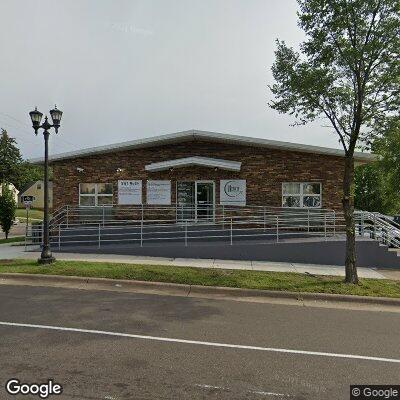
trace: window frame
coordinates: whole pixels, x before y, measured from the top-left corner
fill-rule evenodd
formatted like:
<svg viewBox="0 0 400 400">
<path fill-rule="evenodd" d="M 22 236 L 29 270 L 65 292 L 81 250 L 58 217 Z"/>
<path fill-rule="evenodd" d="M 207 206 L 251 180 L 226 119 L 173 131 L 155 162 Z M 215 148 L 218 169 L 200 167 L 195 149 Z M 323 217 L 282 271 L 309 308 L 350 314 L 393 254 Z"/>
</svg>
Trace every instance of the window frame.
<svg viewBox="0 0 400 400">
<path fill-rule="evenodd" d="M 112 207 L 114 204 L 114 191 L 113 184 L 108 182 L 104 183 L 100 182 L 95 183 L 91 182 L 81 182 L 83 183 L 79 183 L 78 190 L 79 202 L 79 206 L 82 207 Z M 83 185 L 84 184 L 95 185 L 95 191 L 94 193 L 82 194 L 81 191 L 81 185 Z M 81 197 L 94 197 L 94 205 L 82 205 L 81 202 Z M 111 187 L 111 194 L 109 194 L 99 193 L 99 185 L 110 185 Z M 99 197 L 111 197 L 112 201 L 111 204 L 100 204 L 99 206 L 98 201 Z"/>
<path fill-rule="evenodd" d="M 282 208 L 299 209 L 321 209 L 323 202 L 323 197 L 322 188 L 323 190 L 322 182 L 316 182 L 308 181 L 304 182 L 294 181 L 289 182 L 282 182 L 281 187 L 281 197 L 282 203 L 281 201 Z M 288 197 L 290 196 L 295 196 L 300 197 L 300 207 L 292 207 L 284 205 L 284 197 Z M 295 194 L 284 194 L 284 184 L 300 184 L 300 192 Z M 320 205 L 317 207 L 310 207 L 304 206 L 304 197 L 309 197 L 315 197 L 319 196 L 320 200 Z M 318 184 L 320 188 L 320 194 L 310 194 L 304 193 L 304 185 L 308 184 L 314 184 L 314 185 Z"/>
</svg>

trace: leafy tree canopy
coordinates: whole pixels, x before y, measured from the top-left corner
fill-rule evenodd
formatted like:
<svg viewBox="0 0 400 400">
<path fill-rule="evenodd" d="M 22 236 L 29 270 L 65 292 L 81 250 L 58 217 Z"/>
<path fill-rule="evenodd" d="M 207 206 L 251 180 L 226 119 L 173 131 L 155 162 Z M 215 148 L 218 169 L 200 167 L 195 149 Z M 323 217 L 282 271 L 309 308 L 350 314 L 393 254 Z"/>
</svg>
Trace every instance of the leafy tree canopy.
<svg viewBox="0 0 400 400">
<path fill-rule="evenodd" d="M 380 138 L 374 141 L 371 149 L 380 156 L 379 161 L 369 165 L 365 165 L 357 167 L 355 173 L 355 204 L 356 208 L 368 211 L 377 211 L 386 214 L 400 214 L 400 120 L 396 119 L 392 119 L 387 122 L 386 130 Z"/>
<path fill-rule="evenodd" d="M 15 218 L 16 208 L 16 204 L 12 192 L 8 189 L 8 185 L 2 185 L 2 193 L 0 196 L 0 226 L 4 232 L 7 239 L 10 230 L 13 224 Z"/>
<path fill-rule="evenodd" d="M 358 144 L 370 145 L 372 139 L 377 132 L 376 127 L 384 123 L 387 116 L 398 112 L 400 84 L 400 64 L 399 60 L 400 42 L 400 0 L 300 0 L 299 26 L 305 31 L 307 39 L 300 45 L 300 53 L 289 47 L 282 41 L 277 41 L 276 60 L 272 70 L 276 82 L 271 88 L 276 99 L 270 104 L 276 111 L 293 114 L 301 125 L 322 116 L 328 119 L 347 153 L 351 156 Z"/>
<path fill-rule="evenodd" d="M 15 184 L 15 178 L 18 172 L 18 167 L 21 162 L 22 164 L 22 157 L 20 151 L 16 145 L 15 139 L 11 138 L 8 134 L 6 130 L 2 129 L 2 132 L 0 138 L 0 184 L 5 183 L 11 183 Z"/>
<path fill-rule="evenodd" d="M 0 137 L 0 183 L 5 183 L 5 182 L 14 184 L 18 190 L 22 190 L 31 182 L 43 179 L 43 168 L 40 166 L 33 165 L 23 160 L 19 149 L 16 144 L 16 140 L 8 135 L 6 130 L 3 129 Z"/>
<path fill-rule="evenodd" d="M 305 41 L 300 44 L 300 51 L 296 51 L 281 41 L 277 41 L 276 59 L 272 69 L 275 82 L 270 89 L 275 97 L 270 106 L 280 112 L 294 115 L 298 124 L 304 124 L 322 117 L 328 119 L 345 151 L 345 158 L 343 180 L 343 207 L 346 229 L 346 254 L 345 259 L 346 273 L 345 282 L 358 283 L 356 264 L 354 206 L 354 152 L 357 147 L 368 147 L 381 133 L 389 118 L 399 114 L 400 98 L 400 0 L 298 0 L 300 9 L 298 13 L 299 25 L 306 35 Z"/>
</svg>

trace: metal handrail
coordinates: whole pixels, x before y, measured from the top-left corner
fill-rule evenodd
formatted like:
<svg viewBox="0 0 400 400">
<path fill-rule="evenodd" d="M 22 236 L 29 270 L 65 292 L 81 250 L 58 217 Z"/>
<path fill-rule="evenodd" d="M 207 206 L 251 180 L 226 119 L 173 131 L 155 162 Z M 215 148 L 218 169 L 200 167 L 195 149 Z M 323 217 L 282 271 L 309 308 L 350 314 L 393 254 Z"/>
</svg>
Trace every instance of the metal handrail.
<svg viewBox="0 0 400 400">
<path fill-rule="evenodd" d="M 207 218 L 197 221 L 189 219 L 177 220 L 176 208 L 172 206 L 153 206 L 144 211 L 145 207 L 139 206 L 128 210 L 135 210 L 136 214 L 132 214 L 130 219 L 111 218 L 105 219 L 105 214 L 96 215 L 91 219 L 84 219 L 92 214 L 81 214 L 82 208 L 78 207 L 66 208 L 69 213 L 69 220 L 56 219 L 51 226 L 51 243 L 60 246 L 71 244 L 90 244 L 97 243 L 100 248 L 104 243 L 127 242 L 139 243 L 142 247 L 146 242 L 175 241 L 182 241 L 186 246 L 200 240 L 221 239 L 233 244 L 240 240 L 261 240 L 266 239 L 279 241 L 283 239 L 295 237 L 320 237 L 325 239 L 345 236 L 345 221 L 343 213 L 325 209 L 307 210 L 261 207 L 263 206 L 232 207 L 222 207 L 215 209 L 212 218 Z M 354 216 L 356 232 L 359 236 L 367 236 L 389 246 L 400 248 L 400 227 L 380 214 L 361 211 L 355 211 Z M 40 225 L 31 227 L 26 231 L 25 245 L 40 244 L 42 234 Z M 196 207 L 184 207 L 183 211 L 192 212 Z M 164 212 L 160 219 L 159 210 Z M 158 213 L 149 213 L 149 209 Z M 253 214 L 247 213 L 253 209 Z"/>
</svg>

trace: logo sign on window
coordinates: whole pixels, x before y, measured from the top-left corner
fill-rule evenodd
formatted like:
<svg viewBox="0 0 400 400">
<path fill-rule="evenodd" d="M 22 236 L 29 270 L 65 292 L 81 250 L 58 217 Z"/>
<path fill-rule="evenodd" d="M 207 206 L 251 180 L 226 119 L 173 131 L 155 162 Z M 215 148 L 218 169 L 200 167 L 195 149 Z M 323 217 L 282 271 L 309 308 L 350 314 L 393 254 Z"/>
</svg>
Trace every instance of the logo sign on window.
<svg viewBox="0 0 400 400">
<path fill-rule="evenodd" d="M 135 205 L 142 204 L 142 180 L 118 180 L 118 205 Z"/>
<path fill-rule="evenodd" d="M 246 206 L 246 180 L 220 180 L 220 205 L 229 205 Z"/>
</svg>

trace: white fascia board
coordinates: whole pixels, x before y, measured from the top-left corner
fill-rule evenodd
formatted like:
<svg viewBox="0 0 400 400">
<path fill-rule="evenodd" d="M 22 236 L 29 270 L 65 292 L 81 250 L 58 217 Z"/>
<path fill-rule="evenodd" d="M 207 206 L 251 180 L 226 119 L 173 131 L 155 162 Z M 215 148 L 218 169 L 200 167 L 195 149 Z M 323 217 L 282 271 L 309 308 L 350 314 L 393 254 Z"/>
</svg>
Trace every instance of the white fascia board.
<svg viewBox="0 0 400 400">
<path fill-rule="evenodd" d="M 167 170 L 171 168 L 179 168 L 191 166 L 201 166 L 206 167 L 217 168 L 225 170 L 236 171 L 240 171 L 241 167 L 241 162 L 226 160 L 194 156 L 195 157 L 190 157 L 160 162 L 149 164 L 145 166 L 145 170 L 151 172 L 155 172 L 160 171 Z"/>
<path fill-rule="evenodd" d="M 257 138 L 197 130 L 188 130 L 164 135 L 160 135 L 136 140 L 101 146 L 63 153 L 50 156 L 50 161 L 55 161 L 75 158 L 98 154 L 109 153 L 117 151 L 150 147 L 182 142 L 190 140 L 206 140 L 214 142 L 260 147 L 273 148 L 277 149 L 318 154 L 324 154 L 333 156 L 344 157 L 345 155 L 344 150 L 310 145 Z M 355 161 L 364 162 L 370 162 L 379 159 L 375 154 L 360 152 L 355 152 L 354 157 Z M 29 160 L 31 163 L 38 164 L 43 163 L 43 157 Z"/>
</svg>

